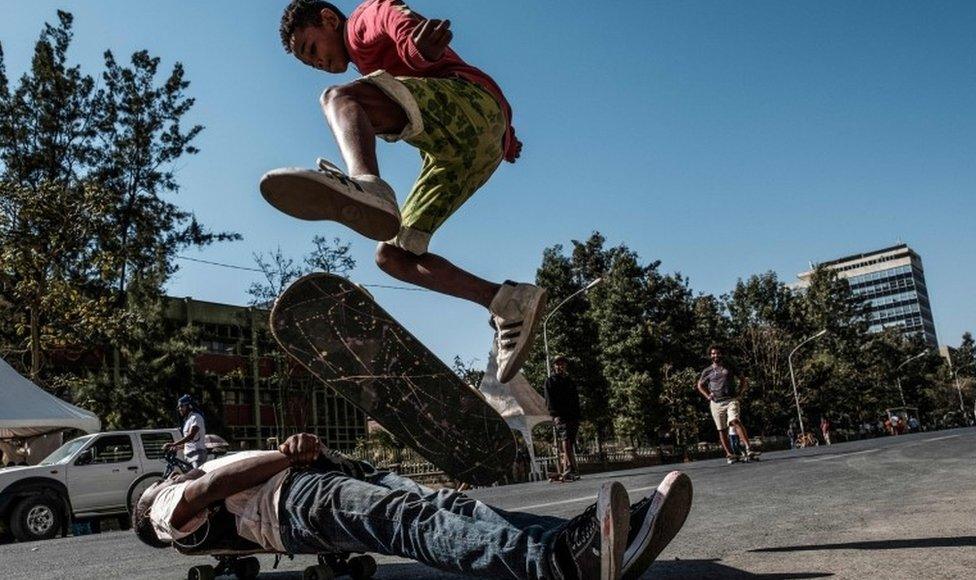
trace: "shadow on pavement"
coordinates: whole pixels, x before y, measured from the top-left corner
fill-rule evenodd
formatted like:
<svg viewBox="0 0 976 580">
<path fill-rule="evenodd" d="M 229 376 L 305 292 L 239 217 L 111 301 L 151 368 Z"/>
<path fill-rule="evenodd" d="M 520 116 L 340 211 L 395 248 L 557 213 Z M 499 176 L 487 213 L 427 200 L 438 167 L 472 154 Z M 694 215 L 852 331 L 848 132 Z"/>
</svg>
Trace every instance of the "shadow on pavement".
<svg viewBox="0 0 976 580">
<path fill-rule="evenodd" d="M 868 550 L 880 550 L 918 548 L 957 547 L 976 546 L 976 536 L 961 536 L 957 537 L 941 537 L 889 540 L 865 541 L 844 543 L 778 547 L 754 549 L 749 552 L 785 552 L 849 549 Z"/>
<path fill-rule="evenodd" d="M 828 572 L 807 572 L 773 573 L 756 574 L 737 569 L 720 563 L 718 559 L 700 560 L 674 560 L 657 561 L 641 578 L 648 579 L 670 578 L 675 579 L 681 578 L 722 579 L 749 579 L 778 580 L 820 578 L 834 576 Z"/>
</svg>

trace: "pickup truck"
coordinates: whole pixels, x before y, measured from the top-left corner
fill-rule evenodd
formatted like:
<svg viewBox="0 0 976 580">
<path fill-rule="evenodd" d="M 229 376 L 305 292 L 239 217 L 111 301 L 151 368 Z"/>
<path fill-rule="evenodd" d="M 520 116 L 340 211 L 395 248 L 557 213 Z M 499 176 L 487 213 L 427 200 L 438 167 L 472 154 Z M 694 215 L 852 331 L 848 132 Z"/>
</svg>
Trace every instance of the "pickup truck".
<svg viewBox="0 0 976 580">
<path fill-rule="evenodd" d="M 0 468 L 0 543 L 11 538 L 21 541 L 51 539 L 59 533 L 66 536 L 70 521 L 91 521 L 97 526 L 104 517 L 117 517 L 121 528 L 127 529 L 130 511 L 144 490 L 161 478 L 165 467 L 162 448 L 165 443 L 177 440 L 180 436 L 177 429 L 100 432 L 80 437 L 67 442 L 36 466 Z"/>
</svg>

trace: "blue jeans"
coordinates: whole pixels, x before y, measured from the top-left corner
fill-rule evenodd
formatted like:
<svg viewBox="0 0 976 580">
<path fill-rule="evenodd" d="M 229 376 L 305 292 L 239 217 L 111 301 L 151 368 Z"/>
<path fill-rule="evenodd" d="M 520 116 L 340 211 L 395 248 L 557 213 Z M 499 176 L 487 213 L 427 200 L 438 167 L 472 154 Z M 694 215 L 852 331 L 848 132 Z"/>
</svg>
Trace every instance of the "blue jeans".
<svg viewBox="0 0 976 580">
<path fill-rule="evenodd" d="M 294 553 L 367 552 L 405 557 L 448 572 L 494 578 L 533 579 L 550 577 L 549 546 L 556 530 L 566 520 L 533 514 L 504 512 L 449 489 L 433 490 L 390 472 L 372 469 L 360 480 L 336 471 L 310 470 L 293 474 L 282 492 L 279 514 L 281 537 L 287 550 Z"/>
</svg>

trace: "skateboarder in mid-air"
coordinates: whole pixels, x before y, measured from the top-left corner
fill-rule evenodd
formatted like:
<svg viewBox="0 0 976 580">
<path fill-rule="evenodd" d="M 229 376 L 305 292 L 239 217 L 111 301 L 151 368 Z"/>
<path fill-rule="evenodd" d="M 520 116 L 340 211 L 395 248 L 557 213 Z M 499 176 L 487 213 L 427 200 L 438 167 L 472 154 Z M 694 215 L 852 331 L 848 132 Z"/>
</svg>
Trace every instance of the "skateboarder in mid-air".
<svg viewBox="0 0 976 580">
<path fill-rule="evenodd" d="M 183 552 L 203 553 L 232 550 L 301 554 L 369 552 L 410 558 L 436 568 L 465 575 L 493 578 L 615 579 L 639 577 L 682 527 L 692 502 L 692 484 L 686 475 L 673 471 L 643 499 L 630 507 L 626 490 L 617 482 L 603 484 L 595 503 L 568 521 L 525 513 L 504 512 L 449 489 L 434 491 L 397 475 L 328 451 L 314 435 L 301 434 L 290 437 L 277 451 L 246 452 L 211 461 L 202 469 L 169 478 L 146 490 L 133 511 L 133 529 L 142 542 L 160 548 L 172 545 Z"/>
<path fill-rule="evenodd" d="M 345 73 L 350 62 L 365 76 L 347 85 L 328 87 L 319 100 L 347 167 L 345 172 L 329 161 L 319 159 L 317 169 L 288 168 L 271 171 L 261 178 L 261 193 L 275 208 L 300 219 L 337 221 L 378 242 L 375 261 L 382 270 L 400 280 L 481 304 L 490 310 L 498 344 L 498 380 L 505 383 L 514 377 L 527 356 L 538 321 L 546 306 L 546 291 L 530 284 L 494 283 L 477 277 L 427 249 L 432 234 L 489 179 L 503 159 L 512 163 L 520 156 L 521 144 L 513 134 L 511 109 L 498 85 L 487 74 L 463 61 L 449 46 L 452 36 L 449 20 L 429 20 L 414 12 L 400 0 L 366 0 L 347 17 L 333 4 L 318 0 L 292 0 L 282 16 L 280 34 L 285 50 L 307 65 L 331 73 Z M 375 150 L 377 136 L 389 141 L 403 140 L 421 150 L 422 171 L 400 210 L 393 189 L 381 178 Z"/>
</svg>

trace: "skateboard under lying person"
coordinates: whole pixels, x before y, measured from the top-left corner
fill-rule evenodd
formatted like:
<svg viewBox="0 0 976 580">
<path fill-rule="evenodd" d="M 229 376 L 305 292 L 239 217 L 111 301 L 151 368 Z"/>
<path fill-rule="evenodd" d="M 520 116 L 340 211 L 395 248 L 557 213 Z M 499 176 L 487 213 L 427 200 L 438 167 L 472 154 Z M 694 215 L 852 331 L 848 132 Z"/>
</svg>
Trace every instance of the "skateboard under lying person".
<svg viewBox="0 0 976 580">
<path fill-rule="evenodd" d="M 217 561 L 216 565 L 204 564 L 191 567 L 187 575 L 188 580 L 213 580 L 218 576 L 232 575 L 241 580 L 251 580 L 257 578 L 261 571 L 260 562 L 255 556 L 263 554 L 275 555 L 275 568 L 281 556 L 295 557 L 291 554 L 269 550 L 251 542 L 245 544 L 231 543 L 231 538 L 237 534 L 226 533 L 237 530 L 216 530 L 227 518 L 226 509 L 210 506 L 211 521 L 205 532 L 223 537 L 217 545 L 210 543 L 205 545 L 200 535 L 190 536 L 183 546 L 176 548 L 185 555 L 213 556 Z M 358 555 L 348 552 L 325 552 L 316 554 L 318 564 L 307 567 L 303 573 L 304 580 L 330 580 L 347 575 L 354 580 L 367 580 L 375 574 L 376 564 L 374 557 L 364 554 Z M 178 457 L 175 451 L 164 453 L 163 460 L 167 465 L 164 474 L 163 481 L 175 477 L 184 476 L 193 470 L 193 466 Z"/>
<path fill-rule="evenodd" d="M 453 371 L 378 305 L 366 291 L 343 277 L 325 273 L 306 275 L 292 284 L 277 298 L 271 314 L 271 330 L 281 347 L 311 373 L 378 423 L 403 444 L 411 448 L 453 478 L 476 485 L 489 485 L 503 480 L 510 475 L 516 452 L 514 436 L 504 420 L 475 389 L 465 384 Z"/>
<path fill-rule="evenodd" d="M 213 580 L 219 576 L 232 575 L 241 580 L 253 580 L 261 573 L 260 562 L 256 556 L 261 554 L 276 555 L 276 560 L 285 554 L 259 549 L 253 551 L 247 550 L 241 551 L 229 550 L 207 551 L 182 551 L 187 555 L 210 555 L 218 560 L 217 565 L 199 565 L 191 567 L 187 575 L 188 580 Z M 368 580 L 374 575 L 377 567 L 374 558 L 368 555 L 352 556 L 346 553 L 317 554 L 318 564 L 306 567 L 302 576 L 304 580 L 329 580 L 345 576 L 355 580 Z"/>
</svg>

